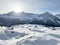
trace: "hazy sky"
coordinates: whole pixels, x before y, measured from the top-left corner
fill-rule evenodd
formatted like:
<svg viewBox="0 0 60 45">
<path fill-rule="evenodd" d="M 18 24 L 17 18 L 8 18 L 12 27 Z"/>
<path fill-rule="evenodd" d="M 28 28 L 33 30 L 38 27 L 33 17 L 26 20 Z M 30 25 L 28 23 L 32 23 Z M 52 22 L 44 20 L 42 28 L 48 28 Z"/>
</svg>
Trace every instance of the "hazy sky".
<svg viewBox="0 0 60 45">
<path fill-rule="evenodd" d="M 20 11 L 30 12 L 35 13 L 42 13 L 47 11 L 52 13 L 55 14 L 59 13 L 60 11 L 60 0 L 0 0 L 0 13 L 11 12 L 9 11 L 19 10 L 16 8 L 20 8 Z"/>
</svg>

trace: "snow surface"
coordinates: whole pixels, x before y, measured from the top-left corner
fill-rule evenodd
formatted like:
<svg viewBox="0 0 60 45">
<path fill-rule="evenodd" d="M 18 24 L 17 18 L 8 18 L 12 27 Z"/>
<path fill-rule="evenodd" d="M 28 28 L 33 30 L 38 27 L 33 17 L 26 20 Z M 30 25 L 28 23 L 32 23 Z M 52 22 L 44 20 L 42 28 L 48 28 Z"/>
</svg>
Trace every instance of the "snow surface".
<svg viewBox="0 0 60 45">
<path fill-rule="evenodd" d="M 22 25 L 16 25 L 9 27 L 0 27 L 0 45 L 60 45 L 60 27 L 54 27 L 56 28 L 52 27 L 47 27 L 40 25 L 33 25 L 29 24 L 26 24 Z"/>
</svg>

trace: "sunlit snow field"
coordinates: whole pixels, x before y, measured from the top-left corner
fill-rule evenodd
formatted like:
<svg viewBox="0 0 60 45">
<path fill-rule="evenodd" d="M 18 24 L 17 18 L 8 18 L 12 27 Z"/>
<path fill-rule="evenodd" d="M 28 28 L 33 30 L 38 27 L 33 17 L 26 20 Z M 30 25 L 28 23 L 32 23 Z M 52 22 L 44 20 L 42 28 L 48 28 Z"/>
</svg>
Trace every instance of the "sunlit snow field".
<svg viewBox="0 0 60 45">
<path fill-rule="evenodd" d="M 29 24 L 25 24 L 23 25 L 16 25 L 9 27 L 0 26 L 0 45 L 60 45 L 60 27 L 47 27 L 40 25 L 33 25 Z"/>
</svg>

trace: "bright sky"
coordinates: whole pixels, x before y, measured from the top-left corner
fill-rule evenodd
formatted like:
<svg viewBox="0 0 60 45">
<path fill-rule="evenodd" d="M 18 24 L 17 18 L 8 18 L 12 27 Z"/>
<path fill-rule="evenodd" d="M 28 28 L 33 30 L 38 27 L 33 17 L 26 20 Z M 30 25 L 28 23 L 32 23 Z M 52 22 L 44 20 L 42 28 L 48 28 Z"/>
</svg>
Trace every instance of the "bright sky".
<svg viewBox="0 0 60 45">
<path fill-rule="evenodd" d="M 18 12 L 25 11 L 25 12 L 38 13 L 42 13 L 47 11 L 52 13 L 55 14 L 60 13 L 60 0 L 0 0 L 0 13 L 4 13 L 13 11 Z"/>
</svg>

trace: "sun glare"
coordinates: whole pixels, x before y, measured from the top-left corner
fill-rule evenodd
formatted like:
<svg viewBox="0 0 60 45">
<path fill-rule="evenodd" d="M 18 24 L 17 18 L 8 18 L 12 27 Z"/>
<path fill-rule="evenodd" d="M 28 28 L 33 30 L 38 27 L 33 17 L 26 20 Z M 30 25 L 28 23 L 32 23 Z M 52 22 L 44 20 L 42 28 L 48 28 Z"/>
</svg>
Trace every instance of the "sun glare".
<svg viewBox="0 0 60 45">
<path fill-rule="evenodd" d="M 22 6 L 21 6 L 18 4 L 14 4 L 13 8 L 13 12 L 14 10 L 17 14 L 18 13 L 23 11 Z"/>
<path fill-rule="evenodd" d="M 14 10 L 17 14 L 18 13 L 22 11 L 24 11 L 19 7 L 15 7 Z"/>
</svg>

